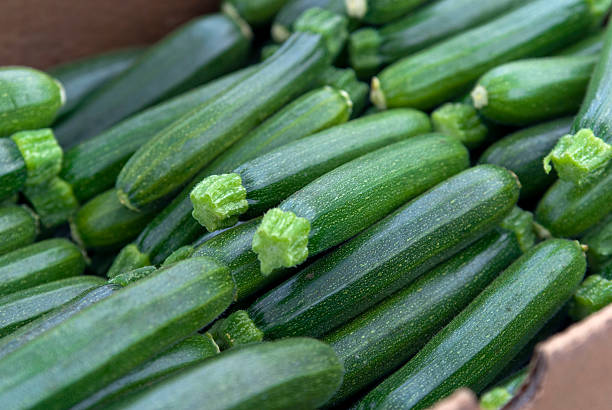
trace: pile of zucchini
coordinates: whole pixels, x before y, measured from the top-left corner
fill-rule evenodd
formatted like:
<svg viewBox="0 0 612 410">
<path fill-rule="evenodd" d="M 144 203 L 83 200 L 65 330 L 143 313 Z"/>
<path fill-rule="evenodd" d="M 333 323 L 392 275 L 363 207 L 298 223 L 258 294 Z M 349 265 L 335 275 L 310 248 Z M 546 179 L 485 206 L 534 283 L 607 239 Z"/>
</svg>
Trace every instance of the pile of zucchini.
<svg viewBox="0 0 612 410">
<path fill-rule="evenodd" d="M 193 19 L 147 48 L 116 50 L 42 71 L 26 67 L 0 67 L 0 402 L 3 409 L 293 409 L 297 408 L 424 409 L 464 386 L 482 395 L 482 408 L 501 409 L 529 378 L 526 367 L 536 343 L 612 303 L 612 26 L 605 26 L 612 0 L 224 0 L 218 13 Z"/>
</svg>

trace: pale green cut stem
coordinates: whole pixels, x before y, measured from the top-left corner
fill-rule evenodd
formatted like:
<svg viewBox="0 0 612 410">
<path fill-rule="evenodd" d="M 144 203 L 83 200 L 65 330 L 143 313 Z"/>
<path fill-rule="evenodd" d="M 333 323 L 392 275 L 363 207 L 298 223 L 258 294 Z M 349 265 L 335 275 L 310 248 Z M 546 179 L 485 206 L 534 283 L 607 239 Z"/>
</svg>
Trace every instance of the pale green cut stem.
<svg viewBox="0 0 612 410">
<path fill-rule="evenodd" d="M 195 219 L 210 232 L 223 228 L 229 227 L 238 222 L 238 217 L 248 210 L 248 203 L 246 199 L 247 192 L 242 183 L 241 177 L 238 174 L 232 173 L 230 174 L 212 175 L 204 179 L 194 187 L 190 194 L 190 199 L 193 206 L 193 210 L 192 214 Z"/>
<path fill-rule="evenodd" d="M 470 94 L 473 102 L 473 106 L 477 109 L 482 109 L 488 105 L 488 93 L 485 87 L 481 85 L 477 85 Z"/>
</svg>

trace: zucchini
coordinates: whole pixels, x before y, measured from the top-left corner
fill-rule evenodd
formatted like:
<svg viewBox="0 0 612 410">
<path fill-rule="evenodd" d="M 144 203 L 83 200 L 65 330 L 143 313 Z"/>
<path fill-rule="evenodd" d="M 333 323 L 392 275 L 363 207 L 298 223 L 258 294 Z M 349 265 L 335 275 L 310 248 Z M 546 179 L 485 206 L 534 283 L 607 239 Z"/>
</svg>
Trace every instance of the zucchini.
<svg viewBox="0 0 612 410">
<path fill-rule="evenodd" d="M 289 0 L 279 11 L 276 15 L 273 23 L 271 27 L 271 36 L 274 41 L 281 43 L 288 39 L 292 32 L 294 24 L 305 11 L 312 8 L 320 8 L 328 10 L 338 14 L 346 14 L 344 0 Z"/>
<path fill-rule="evenodd" d="M 387 215 L 397 208 L 435 185 L 460 172 L 469 166 L 469 154 L 463 145 L 454 139 L 437 134 L 426 134 L 393 144 L 357 158 L 320 177 L 293 194 L 265 214 L 253 238 L 252 248 L 260 260 L 262 273 L 267 274 L 280 267 L 291 267 L 301 264 L 307 257 L 319 254 L 349 239 Z"/>
<path fill-rule="evenodd" d="M 34 339 L 43 333 L 68 319 L 87 307 L 99 301 L 108 297 L 120 289 L 120 286 L 112 284 L 103 284 L 101 285 L 92 287 L 77 295 L 73 299 L 30 322 L 11 333 L 11 334 L 0 339 L 0 359 Z"/>
<path fill-rule="evenodd" d="M 451 98 L 460 94 L 484 73 L 495 66 L 520 58 L 546 55 L 570 44 L 586 34 L 600 22 L 610 5 L 610 0 L 560 0 L 553 2 L 546 0 L 536 0 L 503 15 L 487 23 L 464 32 L 413 55 L 400 60 L 383 70 L 378 76 L 372 79 L 371 101 L 380 108 L 402 106 L 423 109 L 430 109 Z"/>
<path fill-rule="evenodd" d="M 58 111 L 65 102 L 65 93 L 61 84 L 47 74 L 38 70 L 26 67 L 18 67 L 0 67 L 0 119 L 0 137 L 5 137 L 22 130 L 28 130 L 42 128 L 51 125 L 56 116 Z"/>
<path fill-rule="evenodd" d="M 588 83 L 598 59 L 598 55 L 564 56 L 522 60 L 504 64 L 491 70 L 481 77 L 471 94 L 474 107 L 488 120 L 507 125 L 524 126 L 575 113 L 579 108 L 586 91 Z"/>
<path fill-rule="evenodd" d="M 345 368 L 343 384 L 332 400 L 333 405 L 342 402 L 367 386 L 389 374 L 402 365 L 439 330 L 465 307 L 502 271 L 521 255 L 521 251 L 515 236 L 509 231 L 495 230 L 445 262 L 439 265 L 408 287 L 402 290 L 323 338 L 337 353 Z"/>
<path fill-rule="evenodd" d="M 591 229 L 581 238 L 581 242 L 588 247 L 587 256 L 589 267 L 592 271 L 599 271 L 607 262 L 612 260 L 612 213 Z"/>
<path fill-rule="evenodd" d="M 605 30 L 600 30 L 598 33 L 585 38 L 582 40 L 566 48 L 559 52 L 559 55 L 571 55 L 575 56 L 598 55 L 601 53 L 603 46 L 603 41 Z"/>
<path fill-rule="evenodd" d="M 585 183 L 580 185 L 567 181 L 560 180 L 551 186 L 538 203 L 535 213 L 535 220 L 551 232 L 552 236 L 563 237 L 576 237 L 594 226 L 612 212 L 612 191 L 610 187 L 612 183 L 612 163 L 607 165 L 603 172 Z"/>
<path fill-rule="evenodd" d="M 253 344 L 228 351 L 180 373 L 169 379 L 117 404 L 113 409 L 188 409 L 201 408 L 204 402 L 208 410 L 234 409 L 276 409 L 295 408 L 297 402 L 300 408 L 311 409 L 317 408 L 324 404 L 341 383 L 343 370 L 342 365 L 331 348 L 323 343 L 313 339 L 293 338 L 274 342 Z"/>
<path fill-rule="evenodd" d="M 428 407 L 460 387 L 467 387 L 478 393 L 487 386 L 504 366 L 568 300 L 581 281 L 586 268 L 584 255 L 579 243 L 567 240 L 556 239 L 545 242 L 529 250 L 500 275 L 414 357 L 409 362 L 369 393 L 357 404 L 355 408 L 410 408 L 419 409 Z"/>
<path fill-rule="evenodd" d="M 108 280 L 109 283 L 116 284 L 122 286 L 126 286 L 131 283 L 149 276 L 157 270 L 155 266 L 146 266 L 139 268 L 122 273 Z M 165 265 L 161 267 L 168 266 L 169 265 Z"/>
<path fill-rule="evenodd" d="M 430 131 L 431 127 L 428 117 L 424 113 L 413 110 L 395 110 L 357 119 L 299 140 L 251 160 L 233 169 L 230 174 L 212 175 L 200 181 L 191 193 L 192 203 L 198 204 L 193 213 L 210 231 L 233 225 L 239 218 L 248 219 L 260 215 L 315 179 L 340 165 L 366 153 L 413 136 Z M 215 202 L 216 198 L 228 198 L 225 202 Z M 232 201 L 231 194 L 238 196 Z"/>
<path fill-rule="evenodd" d="M 465 145 L 468 149 L 473 149 L 477 148 L 486 142 L 489 130 L 476 111 L 472 106 L 462 103 L 446 103 L 431 113 L 431 119 L 434 131 L 447 135 L 456 139 Z"/>
<path fill-rule="evenodd" d="M 521 183 L 521 199 L 526 200 L 539 198 L 555 180 L 555 175 L 545 173 L 542 167 L 542 161 L 562 136 L 568 133 L 573 119 L 568 117 L 523 129 L 507 136 L 491 145 L 480 157 L 477 162 L 495 164 L 504 167 L 514 172 L 518 177 Z"/>
<path fill-rule="evenodd" d="M 238 15 L 248 23 L 257 26 L 265 24 L 272 20 L 277 12 L 283 7 L 288 0 L 225 0 L 221 8 L 223 11 L 229 15 Z"/>
<path fill-rule="evenodd" d="M 61 279 L 81 275 L 85 268 L 85 260 L 78 247 L 66 239 L 47 239 L 21 248 L 0 256 L 0 297 L 5 295 Z"/>
<path fill-rule="evenodd" d="M 385 66 L 465 30 L 483 23 L 527 2 L 527 0 L 502 0 L 482 2 L 477 0 L 437 0 L 397 20 L 378 28 L 363 28 L 353 33 L 349 39 L 349 53 L 351 65 L 362 77 L 375 75 L 381 67 Z"/>
<path fill-rule="evenodd" d="M 319 79 L 321 83 L 344 91 L 349 95 L 352 105 L 351 118 L 355 118 L 359 116 L 368 104 L 369 87 L 366 83 L 358 81 L 355 71 L 349 68 L 343 69 L 339 69 L 335 67 L 329 67 L 328 69 L 324 70 Z"/>
<path fill-rule="evenodd" d="M 257 300 L 247 310 L 251 319 L 267 338 L 275 338 L 298 335 L 318 337 L 353 318 L 411 282 L 436 265 L 486 234 L 510 212 L 518 197 L 519 186 L 510 171 L 491 165 L 482 165 L 464 171 L 440 184 L 418 197 L 332 252 L 323 256 L 291 278 Z"/>
<path fill-rule="evenodd" d="M 516 394 L 527 378 L 528 374 L 525 369 L 513 375 L 496 386 L 483 394 L 480 399 L 480 405 L 483 410 L 501 410 L 514 396 Z"/>
<path fill-rule="evenodd" d="M 15 196 L 24 185 L 27 179 L 27 170 L 24 158 L 18 148 L 14 141 L 9 138 L 0 138 L 0 201 L 8 200 Z"/>
<path fill-rule="evenodd" d="M 143 49 L 137 48 L 116 50 L 52 67 L 46 72 L 59 81 L 63 86 L 66 96 L 66 100 L 63 106 L 59 109 L 58 116 L 59 120 L 74 111 L 89 94 L 112 79 L 125 70 L 142 54 Z"/>
<path fill-rule="evenodd" d="M 144 388 L 193 365 L 201 362 L 219 353 L 219 349 L 208 332 L 204 335 L 197 334 L 186 339 L 131 372 L 125 376 L 113 382 L 70 409 L 74 410 L 100 409 L 128 394 L 132 394 Z"/>
<path fill-rule="evenodd" d="M 583 282 L 574 294 L 569 307 L 569 314 L 574 321 L 579 321 L 609 305 L 612 301 L 612 281 L 608 279 L 604 278 L 599 275 L 589 275 Z"/>
<path fill-rule="evenodd" d="M 254 71 L 255 67 L 250 67 L 225 76 L 133 115 L 94 137 L 78 144 L 66 152 L 61 177 L 71 184 L 75 195 L 79 201 L 85 201 L 113 187 L 118 174 L 129 158 L 134 152 L 160 130 L 164 128 L 194 108 L 209 101 Z"/>
<path fill-rule="evenodd" d="M 535 232 L 533 215 L 531 212 L 523 210 L 517 206 L 513 208 L 513 209 L 500 224 L 500 227 L 508 230 L 514 233 L 520 246 L 522 252 L 525 252 L 535 245 L 536 241 L 536 232 Z"/>
<path fill-rule="evenodd" d="M 244 25 L 223 14 L 214 14 L 196 18 L 176 29 L 154 45 L 150 46 L 131 66 L 112 81 L 89 96 L 74 113 L 56 128 L 58 139 L 63 147 L 69 148 L 107 129 L 121 120 L 153 104 L 174 96 L 229 72 L 241 66 L 249 53 L 251 32 Z"/>
<path fill-rule="evenodd" d="M 580 184 L 603 170 L 612 157 L 612 30 L 611 25 L 606 30 L 602 52 L 593 72 L 580 110 L 574 121 L 570 134 L 560 139 L 556 146 L 545 160 L 545 168 L 549 173 L 550 169 L 549 162 L 552 162 L 560 179 Z"/>
<path fill-rule="evenodd" d="M 50 311 L 55 308 L 62 305 L 83 292 L 105 283 L 101 278 L 90 276 L 74 276 L 39 285 L 6 295 L 0 298 L 0 308 L 3 314 L 0 317 L 0 337 L 4 337 L 24 325 L 34 320 L 45 313 Z"/>
<path fill-rule="evenodd" d="M 73 192 L 70 184 L 58 177 L 54 177 L 46 183 L 33 186 L 26 186 L 24 190 L 24 194 L 38 215 L 43 226 L 49 228 L 55 227 L 66 222 L 76 213 L 79 206 L 78 202 Z"/>
<path fill-rule="evenodd" d="M 38 220 L 35 214 L 25 207 L 14 205 L 8 205 L 0 207 L 0 239 L 0 256 L 30 244 L 35 240 L 38 233 Z"/>
<path fill-rule="evenodd" d="M 365 23 L 378 25 L 390 22 L 404 16 L 409 12 L 427 2 L 429 0 L 345 0 L 345 4 L 348 15 Z"/>
<path fill-rule="evenodd" d="M 100 301 L 37 337 L 0 361 L 0 373 L 11 376 L 0 379 L 0 399 L 6 408 L 17 409 L 44 407 L 52 409 L 67 408 L 85 399 L 113 381 L 127 374 L 159 353 L 203 327 L 227 308 L 232 301 L 234 286 L 227 269 L 209 258 L 192 258 L 167 268 L 162 268 L 154 274 L 127 287 Z"/>
<path fill-rule="evenodd" d="M 169 196 L 186 184 L 218 155 L 289 101 L 306 91 L 318 74 L 329 64 L 331 55 L 341 46 L 346 35 L 346 19 L 323 10 L 313 9 L 306 13 L 298 22 L 305 26 L 304 30 L 293 35 L 274 56 L 260 64 L 256 71 L 210 103 L 195 109 L 156 135 L 130 158 L 119 174 L 116 185 L 121 202 L 127 207 L 135 210 Z"/>
</svg>

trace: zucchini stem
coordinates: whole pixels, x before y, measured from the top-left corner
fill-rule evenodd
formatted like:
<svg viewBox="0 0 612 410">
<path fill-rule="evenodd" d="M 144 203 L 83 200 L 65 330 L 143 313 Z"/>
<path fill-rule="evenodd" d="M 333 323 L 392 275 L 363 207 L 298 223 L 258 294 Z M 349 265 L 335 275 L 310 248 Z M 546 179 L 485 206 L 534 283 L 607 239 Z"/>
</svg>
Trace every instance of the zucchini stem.
<svg viewBox="0 0 612 410">
<path fill-rule="evenodd" d="M 129 244 L 120 251 L 107 273 L 107 278 L 112 278 L 120 274 L 139 268 L 151 265 L 149 255 L 141 252 L 136 244 Z"/>
<path fill-rule="evenodd" d="M 289 29 L 283 25 L 276 23 L 272 25 L 271 30 L 271 36 L 274 41 L 278 43 L 281 43 L 285 41 L 290 37 L 291 33 Z"/>
<path fill-rule="evenodd" d="M 485 87 L 481 85 L 477 85 L 472 91 L 470 95 L 472 99 L 474 107 L 479 110 L 483 108 L 488 105 L 488 93 Z"/>
<path fill-rule="evenodd" d="M 237 310 L 224 319 L 221 319 L 218 323 L 214 324 L 214 340 L 221 350 L 224 350 L 239 345 L 262 341 L 264 337 L 264 333 L 258 328 L 249 316 L 247 312 L 243 310 Z"/>
<path fill-rule="evenodd" d="M 486 139 L 488 134 L 488 129 L 479 116 L 475 108 L 470 105 L 461 103 L 447 103 L 434 111 L 431 116 L 432 123 L 434 131 L 438 132 L 456 139 L 470 149 L 476 148 L 482 144 Z"/>
<path fill-rule="evenodd" d="M 569 304 L 569 316 L 576 321 L 581 320 L 612 303 L 612 281 L 606 279 L 598 275 L 592 275 L 587 277 L 576 291 L 572 299 Z"/>
<path fill-rule="evenodd" d="M 377 76 L 373 77 L 371 82 L 370 99 L 373 104 L 379 109 L 383 110 L 387 108 L 386 99 L 384 93 L 381 88 L 381 83 Z"/>
<path fill-rule="evenodd" d="M 348 16 L 358 19 L 362 19 L 366 14 L 368 10 L 367 0 L 345 0 L 345 5 Z"/>
<path fill-rule="evenodd" d="M 52 130 L 48 128 L 46 129 L 21 131 L 14 134 L 10 137 L 16 145 L 23 158 L 26 165 L 27 175 L 26 185 L 39 185 L 44 183 L 57 176 L 61 170 L 63 158 L 63 152 L 56 140 Z"/>
</svg>

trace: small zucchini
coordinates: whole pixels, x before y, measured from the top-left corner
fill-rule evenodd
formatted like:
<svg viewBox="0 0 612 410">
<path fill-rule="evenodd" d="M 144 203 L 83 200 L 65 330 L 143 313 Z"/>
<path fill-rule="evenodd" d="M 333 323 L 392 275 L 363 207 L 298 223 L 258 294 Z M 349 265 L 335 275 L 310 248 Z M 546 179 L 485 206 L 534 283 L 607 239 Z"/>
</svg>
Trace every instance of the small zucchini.
<svg viewBox="0 0 612 410">
<path fill-rule="evenodd" d="M 38 233 L 38 219 L 35 214 L 25 207 L 14 205 L 8 205 L 0 207 L 0 256 L 30 244 L 35 240 Z"/>
<path fill-rule="evenodd" d="M 586 262 L 580 245 L 576 242 L 559 239 L 553 239 L 536 246 L 522 256 L 500 275 L 457 316 L 405 365 L 364 397 L 355 407 L 359 409 L 380 408 L 427 408 L 459 387 L 467 387 L 478 393 L 485 388 L 503 367 L 569 299 L 582 280 L 586 269 Z"/>
<path fill-rule="evenodd" d="M 365 23 L 376 25 L 384 24 L 402 17 L 428 1 L 426 0 L 345 0 L 345 4 L 348 15 Z"/>
<path fill-rule="evenodd" d="M 576 291 L 569 305 L 568 313 L 574 321 L 579 321 L 609 305 L 612 301 L 612 281 L 599 275 L 591 275 L 587 277 Z"/>
<path fill-rule="evenodd" d="M 23 130 L 29 130 L 42 128 L 50 126 L 65 101 L 65 93 L 63 87 L 58 81 L 41 71 L 26 67 L 8 66 L 10 67 L 0 67 L 0 137 L 5 137 Z"/>
</svg>

